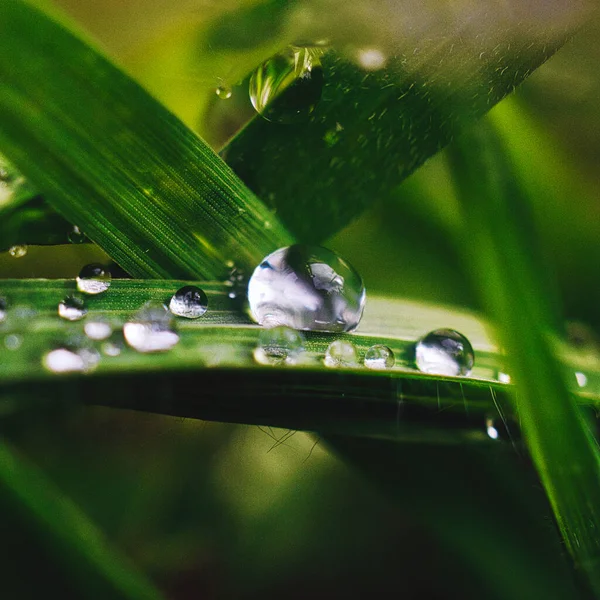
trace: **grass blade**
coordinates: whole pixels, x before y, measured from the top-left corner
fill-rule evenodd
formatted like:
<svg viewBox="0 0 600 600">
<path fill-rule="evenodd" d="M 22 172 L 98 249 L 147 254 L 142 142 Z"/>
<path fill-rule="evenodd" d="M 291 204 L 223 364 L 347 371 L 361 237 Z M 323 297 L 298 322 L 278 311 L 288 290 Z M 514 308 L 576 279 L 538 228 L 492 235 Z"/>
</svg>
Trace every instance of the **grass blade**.
<svg viewBox="0 0 600 600">
<path fill-rule="evenodd" d="M 253 267 L 270 251 L 292 240 L 280 223 L 242 183 L 213 151 L 128 77 L 92 48 L 34 7 L 20 0 L 9 0 L 0 4 L 0 117 L 0 147 L 44 195 L 53 206 L 134 276 L 154 277 L 207 278 L 222 276 L 229 260 L 244 268 Z"/>
<path fill-rule="evenodd" d="M 566 376 L 549 344 L 557 319 L 539 278 L 544 269 L 532 253 L 531 232 L 521 218 L 529 200 L 522 194 L 498 136 L 489 124 L 483 123 L 460 139 L 454 149 L 455 171 L 459 195 L 463 203 L 469 242 L 466 248 L 466 261 L 476 281 L 486 281 L 479 291 L 498 327 L 499 341 L 505 349 L 511 372 L 517 385 L 514 402 L 529 449 L 546 490 L 564 539 L 577 567 L 587 579 L 596 595 L 600 595 L 600 571 L 597 566 L 600 555 L 600 453 L 583 418 L 569 394 Z"/>
</svg>

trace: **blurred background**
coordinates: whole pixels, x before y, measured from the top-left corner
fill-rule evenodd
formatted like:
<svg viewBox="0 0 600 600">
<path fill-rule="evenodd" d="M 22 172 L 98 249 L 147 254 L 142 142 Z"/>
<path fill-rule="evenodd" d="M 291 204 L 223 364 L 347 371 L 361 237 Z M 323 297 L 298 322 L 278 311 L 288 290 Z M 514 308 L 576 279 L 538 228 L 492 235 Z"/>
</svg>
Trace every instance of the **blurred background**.
<svg viewBox="0 0 600 600">
<path fill-rule="evenodd" d="M 112 540 L 165 591 L 168 598 L 375 597 L 392 592 L 406 598 L 507 597 L 503 586 L 489 580 L 493 573 L 501 580 L 500 565 L 483 569 L 476 554 L 497 552 L 497 541 L 488 537 L 490 521 L 512 533 L 516 553 L 521 540 L 514 498 L 526 488 L 528 509 L 552 532 L 551 514 L 526 459 L 509 445 L 480 448 L 473 453 L 442 449 L 421 460 L 419 446 L 402 447 L 403 459 L 385 467 L 406 469 L 405 501 L 392 500 L 365 479 L 319 436 L 271 429 L 216 424 L 99 408 L 71 407 L 67 410 L 23 415 L 7 424 L 3 433 L 89 515 Z M 433 35 L 446 21 L 432 18 L 435 3 L 358 2 L 341 4 L 333 0 L 290 2 L 247 0 L 57 0 L 56 4 L 108 54 L 217 150 L 254 114 L 247 91 L 247 73 L 289 39 L 308 34 L 312 39 L 336 37 L 344 49 L 360 27 L 360 43 L 392 43 L 396 36 Z M 567 319 L 600 329 L 600 74 L 600 21 L 594 13 L 562 49 L 494 109 L 490 117 L 497 124 L 533 201 L 535 227 Z M 368 292 L 478 310 L 455 244 L 462 226 L 446 154 L 443 150 L 384 198 L 373 198 L 366 212 L 325 244 L 347 258 L 364 277 Z M 410 486 L 421 480 L 423 470 L 451 469 L 454 457 L 463 473 L 475 468 L 481 488 L 473 494 L 461 478 L 442 477 L 444 487 L 424 487 L 421 494 L 439 493 L 439 515 L 454 515 L 445 496 L 460 498 L 473 528 L 465 537 L 482 549 L 475 554 L 453 543 L 446 530 L 417 508 L 422 499 Z M 107 258 L 92 244 L 30 248 L 24 257 L 0 254 L 0 277 L 75 277 L 82 265 Z M 569 25 L 581 16 L 579 2 L 488 2 L 494 23 L 517 22 L 530 30 Z M 475 30 L 488 32 L 490 18 L 468 2 L 442 4 L 448 10 L 472 11 Z M 225 100 L 215 92 L 221 86 L 232 92 Z M 29 582 L 19 579 L 25 597 Z"/>
</svg>

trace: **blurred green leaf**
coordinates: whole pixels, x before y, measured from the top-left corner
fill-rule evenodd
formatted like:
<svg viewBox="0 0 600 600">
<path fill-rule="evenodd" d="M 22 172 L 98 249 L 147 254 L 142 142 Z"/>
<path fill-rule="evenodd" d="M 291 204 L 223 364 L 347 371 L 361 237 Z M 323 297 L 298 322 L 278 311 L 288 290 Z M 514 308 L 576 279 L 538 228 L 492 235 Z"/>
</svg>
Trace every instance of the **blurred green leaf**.
<svg viewBox="0 0 600 600">
<path fill-rule="evenodd" d="M 527 217 L 529 200 L 521 188 L 498 135 L 490 123 L 482 123 L 457 140 L 453 153 L 458 194 L 463 204 L 467 236 L 471 243 L 463 246 L 466 267 L 470 269 L 483 299 L 498 327 L 498 338 L 506 353 L 511 375 L 517 384 L 513 401 L 531 454 L 547 493 L 563 536 L 577 568 L 588 580 L 595 593 L 600 594 L 600 573 L 597 567 L 600 554 L 600 454 L 591 432 L 568 391 L 567 379 L 549 342 L 556 333 L 557 317 L 556 308 L 543 283 L 546 271 L 536 249 L 537 240 Z"/>
<path fill-rule="evenodd" d="M 0 90 L 0 147 L 43 193 L 45 198 L 132 275 L 155 277 L 221 277 L 229 260 L 242 267 L 253 267 L 269 252 L 292 239 L 278 221 L 207 146 L 130 79 L 89 46 L 37 10 L 21 0 L 9 0 L 0 4 L 0 74 L 3 84 Z"/>
</svg>

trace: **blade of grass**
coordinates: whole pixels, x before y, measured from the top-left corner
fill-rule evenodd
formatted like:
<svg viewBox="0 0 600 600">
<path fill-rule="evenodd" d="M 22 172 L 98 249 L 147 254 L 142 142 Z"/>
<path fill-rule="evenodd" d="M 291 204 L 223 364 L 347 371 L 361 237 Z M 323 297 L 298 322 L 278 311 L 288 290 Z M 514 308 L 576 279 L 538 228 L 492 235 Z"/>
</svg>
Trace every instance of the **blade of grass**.
<svg viewBox="0 0 600 600">
<path fill-rule="evenodd" d="M 158 277 L 222 277 L 227 261 L 235 261 L 241 268 L 252 268 L 269 252 L 292 241 L 275 216 L 261 204 L 213 151 L 128 77 L 87 44 L 35 8 L 20 0 L 9 0 L 0 4 L 0 119 L 0 147 L 44 195 L 53 206 L 107 252 L 118 263 L 133 276 Z"/>
<path fill-rule="evenodd" d="M 479 291 L 498 327 L 498 339 L 506 351 L 508 363 L 517 386 L 517 394 L 513 400 L 532 457 L 546 490 L 560 529 L 576 567 L 587 580 L 596 595 L 600 597 L 600 571 L 598 567 L 600 555 L 600 454 L 588 428 L 569 393 L 565 376 L 549 343 L 549 338 L 555 331 L 557 318 L 540 282 L 540 274 L 545 272 L 532 251 L 531 231 L 520 218 L 529 200 L 521 191 L 501 142 L 490 123 L 482 123 L 459 139 L 453 149 L 458 194 L 463 204 L 468 244 L 464 246 L 466 263 L 479 287 Z"/>
<path fill-rule="evenodd" d="M 9 542 L 12 534 L 34 541 L 34 546 L 29 548 L 28 556 L 36 556 L 35 551 L 42 549 L 46 561 L 50 561 L 53 568 L 53 580 L 57 577 L 56 569 L 67 582 L 66 588 L 80 598 L 101 599 L 111 598 L 127 600 L 145 600 L 162 598 L 161 594 L 121 556 L 111 549 L 94 525 L 32 465 L 26 463 L 4 442 L 0 440 L 0 505 L 5 523 L 3 530 L 3 543 Z M 3 589 L 12 597 L 25 597 L 21 594 L 28 586 L 19 582 L 14 590 Z M 13 557 L 3 558 L 3 568 L 11 565 Z M 20 571 L 22 578 L 28 575 Z M 44 585 L 43 578 L 38 584 Z M 47 569 L 47 563 L 41 571 Z"/>
</svg>

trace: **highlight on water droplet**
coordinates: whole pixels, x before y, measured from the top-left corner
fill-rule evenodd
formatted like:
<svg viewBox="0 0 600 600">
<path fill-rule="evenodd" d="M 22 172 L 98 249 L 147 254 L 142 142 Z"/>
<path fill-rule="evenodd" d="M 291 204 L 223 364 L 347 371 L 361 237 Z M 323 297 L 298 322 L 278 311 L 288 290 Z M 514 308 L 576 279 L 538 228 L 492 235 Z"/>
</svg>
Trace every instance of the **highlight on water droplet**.
<svg viewBox="0 0 600 600">
<path fill-rule="evenodd" d="M 367 368 L 375 370 L 384 370 L 392 368 L 395 363 L 395 356 L 392 350 L 388 346 L 378 344 L 370 347 L 367 351 L 364 358 L 364 364 Z"/>
<path fill-rule="evenodd" d="M 28 251 L 28 246 L 26 245 L 15 245 L 11 247 L 10 247 L 8 251 L 11 256 L 15 258 L 21 258 L 27 255 Z"/>
<path fill-rule="evenodd" d="M 582 372 L 577 371 L 579 372 L 575 372 L 575 376 L 577 384 L 580 388 L 586 387 L 588 380 L 587 376 Z"/>
<path fill-rule="evenodd" d="M 221 99 L 223 100 L 230 99 L 232 96 L 232 88 L 228 86 L 221 84 L 223 85 L 218 85 L 216 89 L 215 90 L 216 95 Z"/>
<path fill-rule="evenodd" d="M 288 124 L 306 121 L 314 110 L 320 99 L 323 87 L 323 72 L 320 61 L 321 51 L 314 48 L 292 46 L 267 60 L 257 68 L 250 79 L 249 92 L 252 104 L 257 112 L 266 120 L 278 123 Z"/>
<path fill-rule="evenodd" d="M 277 250 L 266 257 L 254 271 L 248 285 L 248 299 L 251 316 L 260 324 L 270 326 L 283 325 L 299 330 L 342 332 L 350 331 L 358 326 L 365 306 L 366 294 L 361 277 L 352 266 L 332 251 L 316 246 L 294 245 Z"/>
<path fill-rule="evenodd" d="M 296 364 L 304 348 L 304 338 L 301 333 L 291 328 L 283 326 L 277 326 L 275 327 L 261 330 L 258 337 L 258 341 L 253 353 L 254 358 L 259 364 L 268 365 L 291 365 Z"/>
<path fill-rule="evenodd" d="M 169 309 L 173 315 L 190 319 L 195 319 L 201 317 L 207 311 L 208 303 L 208 299 L 204 291 L 195 286 L 184 286 L 177 291 L 172 297 L 169 304 Z"/>
<path fill-rule="evenodd" d="M 87 315 L 87 310 L 81 297 L 74 295 L 69 295 L 58 304 L 58 315 L 62 318 L 69 321 L 75 321 L 83 319 Z"/>
<path fill-rule="evenodd" d="M 86 241 L 86 237 L 84 233 L 77 226 L 73 226 L 72 230 L 68 234 L 68 239 L 70 243 L 75 244 L 81 244 Z"/>
<path fill-rule="evenodd" d="M 495 440 L 499 439 L 500 435 L 495 423 L 494 419 L 490 418 L 486 418 L 486 432 L 488 436 L 489 437 L 494 440 Z"/>
<path fill-rule="evenodd" d="M 135 350 L 142 353 L 150 353 L 168 351 L 179 342 L 179 337 L 174 328 L 174 322 L 171 314 L 163 304 L 149 302 L 123 326 L 124 337 L 127 344 Z"/>
<path fill-rule="evenodd" d="M 511 379 L 510 375 L 504 372 L 500 371 L 499 370 L 497 377 L 497 378 L 500 383 L 504 383 L 507 384 L 511 383 Z"/>
<path fill-rule="evenodd" d="M 474 351 L 468 339 L 460 333 L 451 329 L 441 328 L 427 334 L 417 342 L 415 349 L 415 360 L 417 368 L 424 373 L 451 376 L 464 376 L 469 374 L 474 364 Z"/>
<path fill-rule="evenodd" d="M 356 61 L 361 68 L 367 71 L 376 71 L 385 67 L 387 62 L 387 57 L 381 49 L 370 47 L 372 48 L 367 47 L 358 49 L 356 53 Z"/>
<path fill-rule="evenodd" d="M 100 320 L 94 320 L 92 321 L 87 321 L 84 326 L 84 331 L 87 337 L 92 340 L 97 341 L 106 340 L 112 335 L 113 331 L 112 326 L 108 322 Z"/>
<path fill-rule="evenodd" d="M 78 291 L 90 295 L 96 295 L 105 292 L 111 286 L 111 272 L 104 266 L 97 263 L 93 263 L 87 265 L 82 268 L 76 280 Z"/>
<path fill-rule="evenodd" d="M 348 368 L 357 366 L 358 362 L 358 355 L 355 346 L 350 342 L 346 340 L 336 340 L 328 346 L 324 359 L 324 365 L 331 368 L 339 368 L 344 367 Z"/>
<path fill-rule="evenodd" d="M 80 373 L 88 372 L 94 369 L 97 365 L 99 361 L 99 354 L 93 350 L 85 348 L 76 349 L 67 346 L 54 349 L 44 355 L 42 359 L 42 363 L 45 368 L 50 371 L 57 374 Z"/>
</svg>

